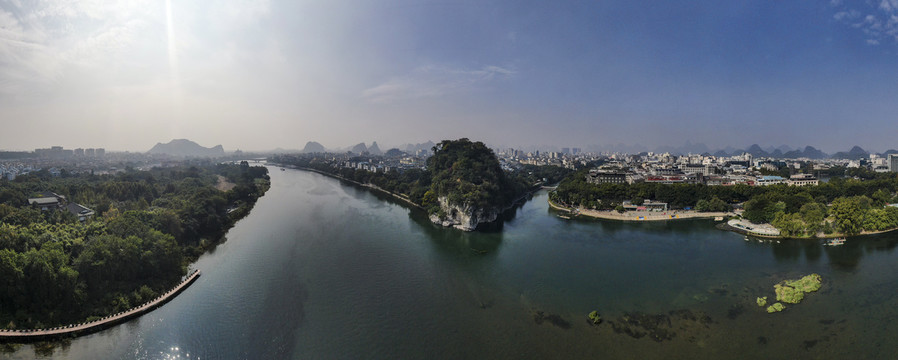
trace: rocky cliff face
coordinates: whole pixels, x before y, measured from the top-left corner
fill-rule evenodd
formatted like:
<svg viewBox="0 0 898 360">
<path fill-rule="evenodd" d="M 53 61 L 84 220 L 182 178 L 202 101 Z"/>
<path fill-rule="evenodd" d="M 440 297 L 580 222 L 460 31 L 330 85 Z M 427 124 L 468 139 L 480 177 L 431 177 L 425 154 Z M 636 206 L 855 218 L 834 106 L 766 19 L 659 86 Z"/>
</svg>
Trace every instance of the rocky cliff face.
<svg viewBox="0 0 898 360">
<path fill-rule="evenodd" d="M 433 223 L 441 225 L 445 227 L 453 227 L 465 231 L 473 231 L 479 224 L 492 222 L 496 220 L 499 214 L 499 209 L 493 208 L 476 208 L 472 206 L 465 206 L 454 204 L 449 204 L 448 197 L 438 197 L 438 199 L 443 214 L 442 218 L 436 214 L 431 215 L 430 219 Z"/>
</svg>

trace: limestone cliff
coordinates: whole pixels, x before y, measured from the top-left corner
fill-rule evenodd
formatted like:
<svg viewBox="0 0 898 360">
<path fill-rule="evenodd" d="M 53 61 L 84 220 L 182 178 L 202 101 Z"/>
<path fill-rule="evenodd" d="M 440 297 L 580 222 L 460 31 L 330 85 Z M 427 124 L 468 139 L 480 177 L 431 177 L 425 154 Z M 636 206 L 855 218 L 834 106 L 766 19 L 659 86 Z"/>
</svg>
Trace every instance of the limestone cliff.
<svg viewBox="0 0 898 360">
<path fill-rule="evenodd" d="M 453 227 L 465 231 L 473 231 L 479 224 L 492 222 L 496 220 L 500 212 L 499 209 L 493 207 L 485 208 L 480 208 L 466 204 L 464 205 L 450 204 L 448 197 L 443 196 L 438 199 L 440 207 L 440 212 L 430 215 L 430 219 L 433 223 L 447 227 Z"/>
</svg>

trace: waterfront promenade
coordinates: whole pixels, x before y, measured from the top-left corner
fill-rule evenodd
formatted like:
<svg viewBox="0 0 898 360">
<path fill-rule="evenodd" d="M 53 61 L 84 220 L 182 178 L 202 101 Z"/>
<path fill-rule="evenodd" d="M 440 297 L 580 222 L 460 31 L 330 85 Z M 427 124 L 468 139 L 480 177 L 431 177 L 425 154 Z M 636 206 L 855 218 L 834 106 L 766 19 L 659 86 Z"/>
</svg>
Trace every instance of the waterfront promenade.
<svg viewBox="0 0 898 360">
<path fill-rule="evenodd" d="M 58 327 L 42 329 L 0 330 L 0 342 L 22 343 L 78 336 L 96 332 L 140 316 L 164 304 L 189 286 L 200 276 L 200 271 L 196 270 L 176 286 L 167 292 L 144 304 L 125 311 L 110 315 L 94 321 Z"/>
<path fill-rule="evenodd" d="M 608 220 L 629 221 L 663 221 L 685 219 L 728 217 L 736 215 L 735 213 L 727 212 L 700 212 L 692 210 L 670 210 L 661 212 L 657 211 L 627 211 L 620 213 L 614 210 L 595 210 L 580 208 L 571 209 L 554 203 L 550 199 L 549 204 L 553 209 L 571 212 L 575 212 L 579 215 L 589 217 Z"/>
</svg>

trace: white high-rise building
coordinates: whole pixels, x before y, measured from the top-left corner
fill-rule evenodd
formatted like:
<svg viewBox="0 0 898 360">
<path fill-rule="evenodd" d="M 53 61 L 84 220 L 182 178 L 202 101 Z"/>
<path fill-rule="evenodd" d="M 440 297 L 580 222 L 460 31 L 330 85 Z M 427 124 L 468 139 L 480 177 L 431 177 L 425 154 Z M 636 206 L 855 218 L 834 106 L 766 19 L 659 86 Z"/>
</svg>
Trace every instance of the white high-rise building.
<svg viewBox="0 0 898 360">
<path fill-rule="evenodd" d="M 888 167 L 890 172 L 898 172 L 898 154 L 889 154 L 888 157 Z"/>
</svg>

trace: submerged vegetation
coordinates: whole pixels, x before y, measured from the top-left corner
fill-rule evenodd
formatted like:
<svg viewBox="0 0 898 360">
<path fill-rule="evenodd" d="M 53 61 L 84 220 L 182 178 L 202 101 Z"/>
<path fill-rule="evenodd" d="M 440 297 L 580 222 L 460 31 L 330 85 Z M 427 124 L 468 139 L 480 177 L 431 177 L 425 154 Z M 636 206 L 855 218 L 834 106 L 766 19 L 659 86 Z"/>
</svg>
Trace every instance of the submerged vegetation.
<svg viewBox="0 0 898 360">
<path fill-rule="evenodd" d="M 805 293 L 818 291 L 821 286 L 821 276 L 817 274 L 811 274 L 796 280 L 787 280 L 775 285 L 776 300 L 793 304 L 799 303 L 804 297 Z"/>
<path fill-rule="evenodd" d="M 595 325 L 601 324 L 602 320 L 602 319 L 598 312 L 594 310 L 588 314 L 588 318 L 591 323 Z"/>
<path fill-rule="evenodd" d="M 775 285 L 774 286 L 776 297 L 776 302 L 766 308 L 767 313 L 773 313 L 783 311 L 786 306 L 782 303 L 797 304 L 803 300 L 806 293 L 815 292 L 820 289 L 822 282 L 822 277 L 817 273 L 808 275 L 796 280 L 785 280 Z M 758 297 L 756 301 L 759 307 L 764 307 L 767 303 L 767 297 Z"/>
<path fill-rule="evenodd" d="M 773 313 L 782 311 L 786 308 L 785 307 L 782 303 L 778 302 L 775 303 L 770 306 L 765 310 L 769 313 Z"/>
<path fill-rule="evenodd" d="M 267 170 L 244 162 L 239 165 L 209 163 L 175 168 L 157 168 L 147 171 L 128 170 L 115 175 L 69 175 L 54 178 L 44 171 L 17 177 L 15 181 L 0 180 L 0 278 L 3 282 L 0 292 L 0 327 L 10 329 L 49 327 L 97 318 L 127 309 L 156 297 L 178 282 L 186 272 L 186 266 L 217 241 L 234 222 L 248 213 L 254 203 L 268 189 Z M 82 221 L 64 209 L 40 210 L 28 205 L 27 199 L 36 193 L 50 191 L 93 210 L 96 214 Z M 227 192 L 215 188 L 220 176 L 237 185 Z"/>
</svg>

